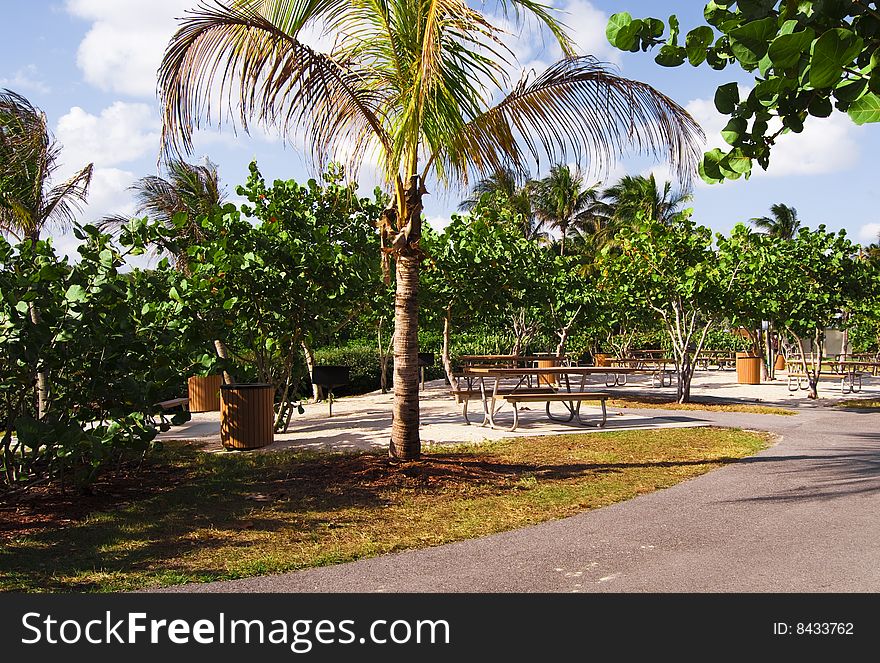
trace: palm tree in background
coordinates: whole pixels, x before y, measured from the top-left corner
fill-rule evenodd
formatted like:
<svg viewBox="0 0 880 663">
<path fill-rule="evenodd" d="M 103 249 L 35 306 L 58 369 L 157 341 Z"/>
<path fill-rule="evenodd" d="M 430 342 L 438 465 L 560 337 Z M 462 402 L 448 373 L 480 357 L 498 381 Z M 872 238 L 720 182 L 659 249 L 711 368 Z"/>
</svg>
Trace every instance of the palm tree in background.
<svg viewBox="0 0 880 663">
<path fill-rule="evenodd" d="M 90 163 L 64 182 L 55 184 L 52 177 L 58 172 L 61 147 L 48 128 L 46 115 L 22 96 L 4 88 L 0 93 L 0 231 L 8 233 L 19 239 L 39 240 L 44 229 L 51 224 L 64 227 L 71 223 L 86 201 L 94 166 Z"/>
<path fill-rule="evenodd" d="M 167 162 L 167 178 L 156 176 L 147 176 L 134 183 L 129 189 L 135 193 L 136 215 L 145 215 L 176 231 L 170 244 L 157 247 L 172 254 L 179 269 L 187 271 L 187 248 L 203 239 L 203 230 L 199 222 L 200 217 L 208 214 L 215 208 L 223 204 L 226 197 L 220 186 L 217 164 L 206 159 L 204 164 L 193 164 L 174 157 Z M 102 219 L 101 226 L 106 229 L 117 229 L 130 221 L 126 216 L 115 215 Z M 185 213 L 188 219 L 182 227 L 172 222 L 178 213 Z"/>
<path fill-rule="evenodd" d="M 605 191 L 604 196 L 611 210 L 614 223 L 619 227 L 631 225 L 640 215 L 670 225 L 683 211 L 683 205 L 692 200 L 692 194 L 683 190 L 673 190 L 672 183 L 667 181 L 660 187 L 653 173 L 648 176 L 625 176 Z"/>
<path fill-rule="evenodd" d="M 771 236 L 779 239 L 788 240 L 793 239 L 796 235 L 801 225 L 796 208 L 794 208 L 781 203 L 772 205 L 770 211 L 772 216 L 756 217 L 749 220 L 759 230 Z"/>
<path fill-rule="evenodd" d="M 537 219 L 533 206 L 534 181 L 527 177 L 522 177 L 514 170 L 510 168 L 505 168 L 482 179 L 473 186 L 469 196 L 459 204 L 459 211 L 471 211 L 488 195 L 508 204 L 513 211 L 521 217 L 523 234 L 526 239 L 537 240 L 542 240 L 546 238 L 546 233 L 542 232 L 542 223 Z"/>
<path fill-rule="evenodd" d="M 561 234 L 560 255 L 565 255 L 567 238 L 570 230 L 579 225 L 584 227 L 597 222 L 597 218 L 604 212 L 604 205 L 601 199 L 601 191 L 598 185 L 588 187 L 580 170 L 566 165 L 557 165 L 552 167 L 548 176 L 534 183 L 534 204 L 537 218 L 546 226 L 557 229 Z"/>
<path fill-rule="evenodd" d="M 54 185 L 53 176 L 58 172 L 61 147 L 48 129 L 46 115 L 22 96 L 4 88 L 0 93 L 0 230 L 22 240 L 39 241 L 43 230 L 51 224 L 63 227 L 71 223 L 86 201 L 94 166 L 90 163 L 66 181 Z M 38 368 L 36 374 L 37 414 L 41 420 L 49 407 L 49 375 Z M 31 321 L 35 326 L 41 322 L 40 312 L 31 300 L 27 305 Z"/>
<path fill-rule="evenodd" d="M 566 57 L 536 76 L 529 72 L 508 94 L 508 71 L 517 69 L 512 53 L 503 46 L 504 31 L 462 0 L 327 0 L 323 2 L 292 2 L 288 0 L 230 0 L 202 4 L 187 14 L 167 48 L 159 72 L 158 84 L 163 113 L 163 139 L 167 150 L 191 152 L 193 130 L 211 119 L 212 98 L 219 92 L 226 107 L 236 108 L 243 128 L 254 121 L 276 126 L 289 136 L 304 134 L 313 162 L 320 168 L 330 160 L 342 161 L 355 179 L 366 156 L 375 157 L 393 201 L 378 221 L 386 265 L 395 264 L 394 399 L 390 454 L 400 460 L 414 459 L 420 456 L 419 424 L 418 291 L 420 269 L 423 201 L 430 178 L 442 186 L 467 184 L 472 177 L 486 177 L 509 166 L 522 174 L 542 156 L 585 158 L 606 169 L 627 146 L 673 161 L 684 179 L 694 173 L 702 131 L 683 108 L 648 85 L 617 76 L 592 57 L 577 57 L 571 40 L 551 9 L 532 0 L 499 0 L 499 9 L 520 21 L 533 17 L 550 31 Z M 325 52 L 302 41 L 314 28 L 335 38 Z"/>
</svg>

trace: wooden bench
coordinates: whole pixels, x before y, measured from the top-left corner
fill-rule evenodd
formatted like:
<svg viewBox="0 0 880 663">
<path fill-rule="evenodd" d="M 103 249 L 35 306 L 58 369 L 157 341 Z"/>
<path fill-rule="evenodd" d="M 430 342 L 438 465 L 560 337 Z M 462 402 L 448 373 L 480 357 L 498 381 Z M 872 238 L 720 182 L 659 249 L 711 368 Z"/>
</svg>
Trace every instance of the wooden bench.
<svg viewBox="0 0 880 663">
<path fill-rule="evenodd" d="M 841 394 L 860 392 L 862 387 L 862 376 L 861 372 L 856 371 L 845 373 L 820 373 L 819 379 L 829 379 L 840 380 L 841 390 Z M 809 382 L 806 374 L 801 372 L 788 372 L 788 390 L 792 392 L 809 389 Z"/>
<path fill-rule="evenodd" d="M 501 397 L 513 406 L 514 418 L 513 425 L 507 430 L 515 431 L 519 423 L 519 411 L 518 404 L 525 403 L 546 402 L 546 414 L 551 421 L 563 423 L 568 423 L 576 418 L 580 424 L 587 425 L 580 413 L 580 408 L 583 401 L 599 401 L 601 405 L 601 419 L 597 427 L 605 427 L 607 420 L 607 412 L 606 401 L 612 396 L 605 392 L 579 392 L 563 392 L 539 394 L 535 393 L 512 393 Z M 570 412 L 568 418 L 555 417 L 550 411 L 550 405 L 554 402 L 562 402 Z"/>
<path fill-rule="evenodd" d="M 456 399 L 456 403 L 462 405 L 462 415 L 465 421 L 466 425 L 470 425 L 468 414 L 468 405 L 471 398 L 475 397 L 482 401 L 484 394 L 483 390 L 472 388 L 467 389 L 452 389 L 451 393 Z M 496 394 L 498 398 L 503 398 L 514 393 L 525 395 L 553 395 L 555 392 L 550 388 L 538 389 L 522 389 L 516 390 L 512 388 L 500 388 Z M 484 418 L 482 425 L 490 421 L 488 410 L 484 403 Z M 493 391 L 488 389 L 485 392 L 486 398 L 491 398 Z"/>
<path fill-rule="evenodd" d="M 160 401 L 154 405 L 162 410 L 155 416 L 150 415 L 148 419 L 153 426 L 164 432 L 170 430 L 171 426 L 168 417 L 165 413 L 176 408 L 180 408 L 187 411 L 189 407 L 189 398 L 184 397 Z"/>
<path fill-rule="evenodd" d="M 185 397 L 180 398 L 172 399 L 157 403 L 156 405 L 166 411 L 180 407 L 185 410 L 188 409 L 189 403 L 189 398 Z"/>
</svg>

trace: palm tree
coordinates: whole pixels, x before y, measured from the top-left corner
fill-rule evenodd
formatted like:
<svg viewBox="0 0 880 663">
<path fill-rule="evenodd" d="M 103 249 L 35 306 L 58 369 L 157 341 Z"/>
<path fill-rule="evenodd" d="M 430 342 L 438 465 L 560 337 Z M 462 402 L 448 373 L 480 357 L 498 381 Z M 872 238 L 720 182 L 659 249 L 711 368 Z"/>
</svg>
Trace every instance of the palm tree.
<svg viewBox="0 0 880 663">
<path fill-rule="evenodd" d="M 327 0 L 323 2 L 292 2 L 288 0 L 230 0 L 201 4 L 186 16 L 167 48 L 159 72 L 159 90 L 163 111 L 163 138 L 167 150 L 191 152 L 193 130 L 211 119 L 211 100 L 219 89 L 225 107 L 236 107 L 244 129 L 252 120 L 274 125 L 287 134 L 304 131 L 313 161 L 321 168 L 329 160 L 344 161 L 355 178 L 366 155 L 375 156 L 393 201 L 379 220 L 385 261 L 395 260 L 396 278 L 393 421 L 390 454 L 399 460 L 420 457 L 417 293 L 421 260 L 422 209 L 428 177 L 442 185 L 463 184 L 510 167 L 522 173 L 543 154 L 586 156 L 605 169 L 627 145 L 673 160 L 684 177 L 692 175 L 702 131 L 684 109 L 648 85 L 620 77 L 591 57 L 575 57 L 572 42 L 549 8 L 532 0 L 500 0 L 502 7 L 520 20 L 533 16 L 551 31 L 566 57 L 538 75 L 529 74 L 493 106 L 495 90 L 505 91 L 512 54 L 502 46 L 503 31 L 463 0 Z M 313 28 L 334 36 L 330 49 L 323 52 L 301 40 Z"/>
<path fill-rule="evenodd" d="M 534 202 L 537 218 L 545 224 L 560 231 L 561 235 L 561 255 L 565 255 L 566 241 L 570 229 L 578 224 L 585 225 L 596 222 L 604 209 L 598 184 L 588 188 L 579 169 L 572 170 L 568 165 L 557 165 L 552 167 L 549 175 L 536 183 L 534 189 L 535 195 Z"/>
<path fill-rule="evenodd" d="M 43 229 L 49 224 L 66 225 L 72 222 L 86 200 L 94 166 L 89 164 L 66 181 L 53 185 L 52 179 L 59 167 L 60 146 L 48 129 L 46 115 L 22 96 L 4 88 L 0 93 L 0 230 L 22 240 L 39 241 Z M 42 419 L 48 410 L 49 388 L 48 375 L 39 369 L 36 373 L 38 418 Z M 31 321 L 35 326 L 40 323 L 40 311 L 31 301 L 28 305 Z"/>
<path fill-rule="evenodd" d="M 801 225 L 796 209 L 781 203 L 772 205 L 770 209 L 772 217 L 756 217 L 749 220 L 757 228 L 770 236 L 785 240 L 793 239 L 796 235 Z"/>
<path fill-rule="evenodd" d="M 617 183 L 606 190 L 604 196 L 612 212 L 613 221 L 618 227 L 632 224 L 641 215 L 668 225 L 672 223 L 682 212 L 682 206 L 692 199 L 692 195 L 686 191 L 674 191 L 670 182 L 664 182 L 662 188 L 658 184 L 655 177 L 652 173 L 648 176 L 624 176 Z"/>
<path fill-rule="evenodd" d="M 86 200 L 94 166 L 90 163 L 66 181 L 53 185 L 53 176 L 59 168 L 60 145 L 48 129 L 46 115 L 23 97 L 7 89 L 0 91 L 0 231 L 9 233 L 17 238 L 38 241 L 44 228 L 51 224 L 65 226 L 72 222 Z"/>
<path fill-rule="evenodd" d="M 532 201 L 535 182 L 527 177 L 523 178 L 513 168 L 505 168 L 482 179 L 472 187 L 470 196 L 459 204 L 459 210 L 464 211 L 472 211 L 488 195 L 493 196 L 507 203 L 521 218 L 523 234 L 526 239 L 536 240 L 543 239 L 545 234 L 541 231 L 543 225 L 536 217 Z"/>
<path fill-rule="evenodd" d="M 147 176 L 134 183 L 129 189 L 135 193 L 137 215 L 145 215 L 175 231 L 173 241 L 168 245 L 158 247 L 172 253 L 179 270 L 188 271 L 186 259 L 188 247 L 203 238 L 203 231 L 198 219 L 225 202 L 225 195 L 220 186 L 217 165 L 207 159 L 204 164 L 192 164 L 180 159 L 170 159 L 167 164 L 168 179 L 158 176 Z M 129 217 L 115 215 L 102 219 L 101 226 L 107 229 L 117 228 L 128 223 Z M 187 214 L 187 222 L 181 227 L 172 221 L 179 212 Z"/>
</svg>

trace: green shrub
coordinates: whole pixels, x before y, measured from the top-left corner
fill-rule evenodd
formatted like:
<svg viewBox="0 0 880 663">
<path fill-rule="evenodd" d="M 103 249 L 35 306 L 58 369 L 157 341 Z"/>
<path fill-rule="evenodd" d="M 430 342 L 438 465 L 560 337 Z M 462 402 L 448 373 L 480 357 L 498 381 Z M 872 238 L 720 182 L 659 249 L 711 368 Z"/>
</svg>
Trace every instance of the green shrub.
<svg viewBox="0 0 880 663">
<path fill-rule="evenodd" d="M 315 350 L 315 357 L 316 365 L 348 366 L 350 370 L 350 384 L 334 389 L 334 395 L 342 396 L 368 393 L 380 388 L 379 354 L 376 348 L 363 345 L 349 345 L 337 348 L 329 347 Z M 391 379 L 389 366 L 389 386 Z"/>
</svg>

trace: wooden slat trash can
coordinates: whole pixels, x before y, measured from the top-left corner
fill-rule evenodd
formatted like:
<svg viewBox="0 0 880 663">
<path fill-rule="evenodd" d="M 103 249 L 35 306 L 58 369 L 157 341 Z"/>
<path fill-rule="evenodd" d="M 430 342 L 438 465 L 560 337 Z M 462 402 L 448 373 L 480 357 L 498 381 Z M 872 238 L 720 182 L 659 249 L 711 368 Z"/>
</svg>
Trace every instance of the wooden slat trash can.
<svg viewBox="0 0 880 663">
<path fill-rule="evenodd" d="M 235 384 L 221 386 L 221 442 L 225 448 L 243 450 L 260 448 L 271 444 L 274 439 L 274 388 L 268 384 Z"/>
<path fill-rule="evenodd" d="M 775 365 L 774 366 L 775 370 L 786 370 L 786 361 L 784 356 L 781 353 L 776 355 Z"/>
<path fill-rule="evenodd" d="M 193 376 L 188 379 L 188 386 L 189 408 L 190 412 L 213 412 L 220 411 L 220 389 L 222 382 L 222 375 L 211 375 L 209 376 Z"/>
<path fill-rule="evenodd" d="M 549 357 L 545 359 L 539 359 L 537 362 L 537 368 L 554 368 L 560 366 L 560 358 L 556 357 Z M 557 376 L 550 374 L 552 375 L 538 375 L 538 382 L 539 386 L 544 385 L 554 387 L 558 384 Z"/>
<path fill-rule="evenodd" d="M 759 356 L 755 356 L 748 353 L 736 352 L 737 383 L 741 384 L 756 385 L 761 384 L 761 368 L 762 358 Z"/>
</svg>

